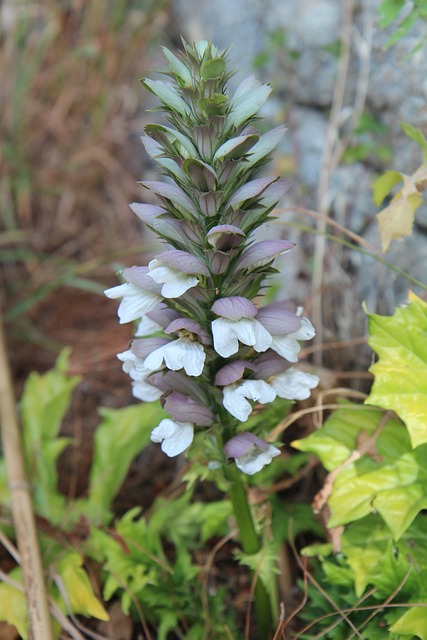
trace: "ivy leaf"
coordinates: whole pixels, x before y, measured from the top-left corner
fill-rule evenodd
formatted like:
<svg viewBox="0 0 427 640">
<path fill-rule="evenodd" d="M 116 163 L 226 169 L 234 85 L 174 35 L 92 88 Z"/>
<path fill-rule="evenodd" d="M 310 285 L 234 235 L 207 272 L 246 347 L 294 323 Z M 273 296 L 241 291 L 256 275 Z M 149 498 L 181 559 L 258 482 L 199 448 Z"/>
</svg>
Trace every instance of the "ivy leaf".
<svg viewBox="0 0 427 640">
<path fill-rule="evenodd" d="M 57 571 L 63 583 L 68 598 L 67 607 L 69 607 L 72 613 L 79 614 L 105 621 L 109 620 L 108 614 L 100 602 L 95 595 L 86 572 L 82 567 L 83 561 L 81 556 L 77 552 L 72 552 L 61 558 L 57 566 Z"/>
<path fill-rule="evenodd" d="M 406 424 L 413 448 L 427 442 L 427 304 L 414 294 L 410 293 L 410 301 L 407 307 L 398 308 L 393 316 L 382 316 L 368 313 L 370 335 L 369 344 L 379 357 L 379 361 L 369 369 L 375 376 L 374 384 L 366 404 L 375 405 L 395 411 Z"/>
<path fill-rule="evenodd" d="M 426 607 L 411 607 L 389 628 L 394 633 L 411 636 L 415 636 L 423 640 L 427 640 L 427 600 L 425 599 L 417 602 L 426 603 Z"/>
</svg>

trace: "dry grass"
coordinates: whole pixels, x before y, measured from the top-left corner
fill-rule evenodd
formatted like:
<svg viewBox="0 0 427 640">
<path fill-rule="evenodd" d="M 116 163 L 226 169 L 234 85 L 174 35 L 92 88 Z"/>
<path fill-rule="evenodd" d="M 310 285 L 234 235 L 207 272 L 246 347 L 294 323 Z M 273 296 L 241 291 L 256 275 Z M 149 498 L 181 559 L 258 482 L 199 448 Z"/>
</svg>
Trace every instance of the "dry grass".
<svg viewBox="0 0 427 640">
<path fill-rule="evenodd" d="M 128 202 L 140 198 L 136 181 L 141 178 L 143 157 L 137 137 L 143 126 L 143 94 L 137 81 L 149 67 L 150 46 L 167 21 L 163 2 L 156 0 L 121 0 L 114 2 L 71 0 L 63 4 L 52 0 L 11 4 L 8 12 L 4 8 L 0 36 L 0 65 L 2 69 L 0 135 L 4 142 L 0 155 L 0 261 L 9 335 L 55 352 L 59 346 L 54 335 L 43 332 L 44 314 L 54 311 L 58 325 L 63 328 L 68 322 L 68 315 L 58 318 L 54 294 L 61 286 L 69 287 L 69 297 L 77 288 L 97 293 L 111 271 L 103 266 L 143 248 L 137 247 L 139 228 L 129 211 Z M 73 343 L 73 336 L 68 332 L 67 341 Z"/>
</svg>

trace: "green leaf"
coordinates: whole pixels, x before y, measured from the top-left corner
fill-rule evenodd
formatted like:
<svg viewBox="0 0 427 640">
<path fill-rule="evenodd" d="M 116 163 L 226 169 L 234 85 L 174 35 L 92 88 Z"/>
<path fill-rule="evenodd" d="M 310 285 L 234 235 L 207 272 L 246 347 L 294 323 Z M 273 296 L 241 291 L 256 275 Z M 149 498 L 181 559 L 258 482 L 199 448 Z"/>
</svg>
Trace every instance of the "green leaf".
<svg viewBox="0 0 427 640">
<path fill-rule="evenodd" d="M 77 552 L 70 552 L 60 559 L 56 568 L 57 572 L 61 579 L 67 595 L 66 608 L 67 613 L 79 614 L 105 621 L 109 619 L 107 612 L 95 595 L 86 572 L 82 567 L 83 563 L 82 557 Z"/>
<path fill-rule="evenodd" d="M 11 625 L 15 626 L 22 640 L 27 640 L 29 637 L 29 627 L 27 606 L 25 594 L 23 592 L 12 586 L 4 583 L 0 583 L 0 620 L 4 621 Z M 7 576 L 17 581 L 21 582 L 20 575 L 20 570 L 13 570 Z"/>
<path fill-rule="evenodd" d="M 397 171 L 392 170 L 387 172 L 376 180 L 373 184 L 373 199 L 376 206 L 379 206 L 397 183 L 403 180 L 402 174 Z"/>
<path fill-rule="evenodd" d="M 70 404 L 72 392 L 79 381 L 78 377 L 65 375 L 65 371 L 68 365 L 68 351 L 64 350 L 57 362 L 55 369 L 43 375 L 32 373 L 27 380 L 22 399 L 22 413 L 24 452 L 29 476 L 34 487 L 34 503 L 37 512 L 49 519 L 53 523 L 57 523 L 63 518 L 65 503 L 65 498 L 57 493 L 57 486 L 58 476 L 56 468 L 56 464 L 58 457 L 70 440 L 65 438 L 58 438 L 61 423 Z"/>
<path fill-rule="evenodd" d="M 427 159 L 427 141 L 421 130 L 410 124 L 402 122 L 400 122 L 400 125 L 406 135 L 418 144 L 423 152 L 424 158 Z"/>
<path fill-rule="evenodd" d="M 408 453 L 396 460 L 393 464 L 381 465 L 376 469 L 365 473 L 354 463 L 346 467 L 335 479 L 332 494 L 328 502 L 331 512 L 331 516 L 327 526 L 332 527 L 347 524 L 370 514 L 376 507 L 376 502 L 379 497 L 382 512 L 388 512 L 388 523 L 396 540 L 406 529 L 407 511 L 401 512 L 401 504 L 390 491 L 399 488 L 410 488 L 418 478 L 419 468 L 413 455 Z M 422 493 L 421 485 L 419 489 Z"/>
<path fill-rule="evenodd" d="M 425 599 L 420 602 L 425 604 L 425 607 L 412 607 L 390 627 L 390 630 L 395 633 L 411 636 L 415 636 L 423 640 L 427 640 L 427 599 Z"/>
<path fill-rule="evenodd" d="M 335 411 L 327 420 L 321 428 L 306 438 L 292 442 L 292 446 L 300 450 L 316 454 L 320 459 L 324 467 L 329 471 L 333 470 L 345 461 L 356 448 L 359 435 L 363 432 L 369 435 L 373 434 L 381 418 L 381 413 L 376 409 L 346 402 L 346 406 Z M 389 420 L 385 428 L 377 439 L 376 446 L 378 453 L 387 461 L 393 462 L 395 458 L 411 450 L 408 434 L 403 426 L 395 420 Z"/>
<path fill-rule="evenodd" d="M 394 410 L 405 423 L 410 435 L 412 446 L 416 447 L 427 442 L 427 303 L 410 292 L 410 302 L 406 307 L 398 308 L 393 316 L 382 316 L 368 313 L 370 338 L 369 344 L 379 357 L 379 361 L 369 369 L 375 376 L 374 383 L 366 404 L 376 405 L 389 410 Z"/>
<path fill-rule="evenodd" d="M 383 491 L 375 498 L 373 505 L 391 530 L 396 540 L 400 539 L 403 534 L 409 527 L 416 516 L 421 510 L 427 508 L 427 496 L 424 490 L 423 484 L 419 483 L 403 486 Z"/>
<path fill-rule="evenodd" d="M 91 522 L 108 522 L 111 517 L 110 509 L 112 501 L 120 487 L 125 477 L 131 462 L 149 443 L 151 431 L 166 415 L 160 405 L 155 403 L 147 403 L 116 410 L 110 409 L 102 409 L 103 420 L 97 430 L 95 436 L 93 460 L 89 481 L 89 496 L 87 501 L 82 501 L 81 505 Z"/>
<path fill-rule="evenodd" d="M 384 28 L 390 25 L 397 17 L 404 5 L 404 0 L 383 0 L 381 4 L 379 9 L 380 23 L 380 27 Z"/>
<path fill-rule="evenodd" d="M 209 80 L 218 79 L 222 77 L 226 69 L 226 60 L 222 57 L 216 57 L 218 58 L 213 58 L 202 63 L 200 71 L 203 80 Z"/>
</svg>

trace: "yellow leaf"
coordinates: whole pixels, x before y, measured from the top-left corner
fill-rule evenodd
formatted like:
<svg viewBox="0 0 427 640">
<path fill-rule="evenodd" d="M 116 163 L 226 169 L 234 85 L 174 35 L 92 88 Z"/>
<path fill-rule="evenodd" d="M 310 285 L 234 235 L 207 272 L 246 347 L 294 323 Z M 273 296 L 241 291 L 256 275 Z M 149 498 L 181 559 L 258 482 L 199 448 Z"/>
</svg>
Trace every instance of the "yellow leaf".
<svg viewBox="0 0 427 640">
<path fill-rule="evenodd" d="M 378 221 L 383 253 L 387 251 L 391 241 L 395 239 L 399 239 L 412 234 L 415 210 L 421 205 L 423 199 L 421 194 L 416 189 L 409 195 L 403 195 L 403 189 L 392 199 L 391 203 L 376 216 Z"/>
<path fill-rule="evenodd" d="M 23 640 L 27 640 L 29 631 L 28 624 L 28 617 L 26 599 L 24 594 L 16 588 L 10 585 L 2 583 L 4 584 L 0 584 L 0 620 L 4 621 L 11 625 L 15 626 L 19 634 Z"/>
<path fill-rule="evenodd" d="M 71 552 L 62 558 L 59 562 L 57 567 L 57 571 L 65 588 L 68 599 L 67 605 L 73 613 L 81 614 L 87 617 L 92 617 L 105 621 L 109 619 L 108 614 L 100 602 L 95 595 L 86 572 L 82 567 L 83 561 L 80 555 L 75 552 Z"/>
</svg>

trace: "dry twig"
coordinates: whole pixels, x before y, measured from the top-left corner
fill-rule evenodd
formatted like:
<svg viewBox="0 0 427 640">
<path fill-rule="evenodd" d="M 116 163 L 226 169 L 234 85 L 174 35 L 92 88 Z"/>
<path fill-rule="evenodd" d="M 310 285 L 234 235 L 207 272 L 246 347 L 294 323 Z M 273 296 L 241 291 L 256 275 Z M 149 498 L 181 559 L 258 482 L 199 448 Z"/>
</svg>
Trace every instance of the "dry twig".
<svg viewBox="0 0 427 640">
<path fill-rule="evenodd" d="M 18 422 L 3 330 L 3 323 L 0 309 L 0 417 L 2 437 L 2 443 L 11 495 L 12 513 L 21 560 L 28 611 L 31 640 L 53 640 L 49 610 L 34 516 L 29 484 L 26 477 Z"/>
</svg>

